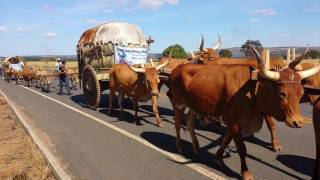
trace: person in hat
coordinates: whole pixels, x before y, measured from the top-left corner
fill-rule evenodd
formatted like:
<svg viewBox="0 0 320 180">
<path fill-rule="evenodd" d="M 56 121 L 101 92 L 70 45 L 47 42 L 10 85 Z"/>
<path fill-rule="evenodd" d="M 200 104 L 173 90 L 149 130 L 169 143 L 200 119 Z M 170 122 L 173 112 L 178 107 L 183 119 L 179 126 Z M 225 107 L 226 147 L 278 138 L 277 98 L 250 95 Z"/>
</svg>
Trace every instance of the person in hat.
<svg viewBox="0 0 320 180">
<path fill-rule="evenodd" d="M 59 70 L 60 65 L 61 67 L 61 60 L 62 59 L 58 58 L 56 60 L 56 65 L 55 66 L 58 73 Z"/>
<path fill-rule="evenodd" d="M 59 94 L 63 95 L 63 86 L 65 86 L 67 92 L 67 96 L 68 95 L 72 94 L 70 92 L 69 81 L 67 75 L 66 62 L 64 61 L 62 61 L 60 66 L 59 67 L 58 77 L 59 77 L 60 90 Z"/>
</svg>

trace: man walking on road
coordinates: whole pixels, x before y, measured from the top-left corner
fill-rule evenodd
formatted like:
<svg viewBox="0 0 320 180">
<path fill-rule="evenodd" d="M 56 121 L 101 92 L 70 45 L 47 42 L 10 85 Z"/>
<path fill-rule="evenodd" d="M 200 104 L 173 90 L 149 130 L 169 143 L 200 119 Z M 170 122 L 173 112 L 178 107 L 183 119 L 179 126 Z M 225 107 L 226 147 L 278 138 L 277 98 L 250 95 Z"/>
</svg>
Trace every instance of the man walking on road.
<svg viewBox="0 0 320 180">
<path fill-rule="evenodd" d="M 69 81 L 67 77 L 66 62 L 64 61 L 62 61 L 61 65 L 60 65 L 58 74 L 59 76 L 60 91 L 59 94 L 63 95 L 63 86 L 65 86 L 67 93 L 67 95 L 70 95 Z"/>
</svg>

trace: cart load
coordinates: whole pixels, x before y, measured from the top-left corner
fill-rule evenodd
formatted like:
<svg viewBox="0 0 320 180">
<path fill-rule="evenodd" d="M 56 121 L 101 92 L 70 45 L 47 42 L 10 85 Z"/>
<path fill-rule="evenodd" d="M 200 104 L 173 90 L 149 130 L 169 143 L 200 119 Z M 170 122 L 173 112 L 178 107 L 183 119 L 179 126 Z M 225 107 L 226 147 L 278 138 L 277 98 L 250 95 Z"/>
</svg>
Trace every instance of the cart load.
<svg viewBox="0 0 320 180">
<path fill-rule="evenodd" d="M 126 63 L 131 65 L 138 64 L 144 64 L 147 62 L 148 48 L 148 44 L 152 41 L 147 41 L 143 33 L 139 27 L 135 25 L 122 22 L 112 22 L 103 24 L 87 30 L 83 33 L 78 42 L 77 47 L 78 68 L 80 81 L 82 85 L 85 98 L 89 107 L 95 110 L 99 105 L 101 92 L 108 89 L 109 75 L 109 71 L 113 64 L 119 64 Z"/>
</svg>

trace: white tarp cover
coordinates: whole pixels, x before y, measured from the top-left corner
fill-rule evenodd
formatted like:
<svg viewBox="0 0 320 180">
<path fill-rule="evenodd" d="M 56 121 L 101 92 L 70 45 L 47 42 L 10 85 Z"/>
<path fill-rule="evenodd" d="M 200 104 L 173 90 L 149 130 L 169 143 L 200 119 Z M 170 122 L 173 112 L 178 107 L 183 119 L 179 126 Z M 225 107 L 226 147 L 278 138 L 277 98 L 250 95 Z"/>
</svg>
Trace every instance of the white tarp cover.
<svg viewBox="0 0 320 180">
<path fill-rule="evenodd" d="M 10 63 L 9 68 L 12 69 L 19 71 L 22 71 L 23 67 L 21 63 L 17 63 L 19 64 L 11 64 Z"/>
<path fill-rule="evenodd" d="M 143 33 L 139 27 L 135 25 L 126 23 L 124 22 L 109 22 L 111 23 L 102 24 L 91 29 L 94 34 L 92 35 L 88 34 L 89 37 L 81 37 L 87 40 L 84 41 L 86 41 L 95 43 L 99 43 L 101 42 L 106 43 L 111 42 L 120 46 L 124 46 L 125 47 L 130 46 L 130 44 L 139 47 L 147 47 L 147 45 L 145 37 Z M 81 43 L 84 43 L 80 38 L 79 45 L 86 45 Z M 92 40 L 88 41 L 88 38 Z M 87 30 L 87 32 L 89 31 L 91 30 Z"/>
<path fill-rule="evenodd" d="M 117 64 L 121 64 L 126 63 L 130 65 L 139 64 L 144 63 L 142 64 L 146 64 L 147 60 L 147 48 L 136 48 L 126 47 L 114 46 L 115 51 L 115 63 Z"/>
</svg>

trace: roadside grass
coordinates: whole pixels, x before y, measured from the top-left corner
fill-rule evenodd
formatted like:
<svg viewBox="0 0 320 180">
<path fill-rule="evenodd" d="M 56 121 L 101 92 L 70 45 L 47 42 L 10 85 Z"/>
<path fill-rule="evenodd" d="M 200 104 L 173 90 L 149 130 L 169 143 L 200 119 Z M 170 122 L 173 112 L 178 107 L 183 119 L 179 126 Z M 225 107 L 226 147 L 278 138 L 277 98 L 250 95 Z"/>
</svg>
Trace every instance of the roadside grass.
<svg viewBox="0 0 320 180">
<path fill-rule="evenodd" d="M 31 179 L 42 180 L 54 180 L 55 178 L 50 168 L 44 158 L 42 154 L 29 136 L 18 120 L 13 112 L 5 101 L 3 97 L 0 96 L 0 162 L 0 179 L 11 180 L 27 180 Z"/>
</svg>

